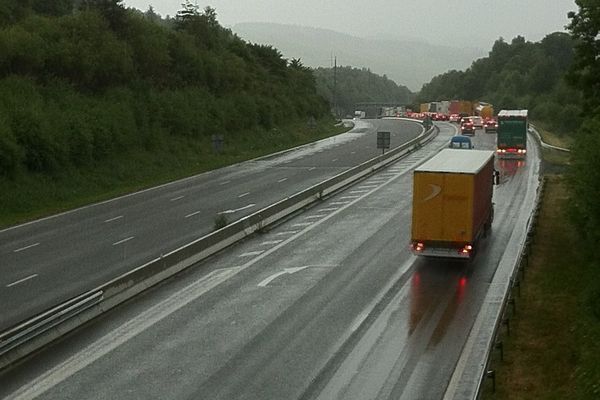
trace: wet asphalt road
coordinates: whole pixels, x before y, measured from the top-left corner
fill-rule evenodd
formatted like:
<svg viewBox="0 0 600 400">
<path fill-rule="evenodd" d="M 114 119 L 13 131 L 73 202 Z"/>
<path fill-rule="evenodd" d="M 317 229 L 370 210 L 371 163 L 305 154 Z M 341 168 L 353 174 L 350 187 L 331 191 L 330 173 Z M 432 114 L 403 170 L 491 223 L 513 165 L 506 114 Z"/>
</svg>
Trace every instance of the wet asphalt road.
<svg viewBox="0 0 600 400">
<path fill-rule="evenodd" d="M 415 259 L 409 252 L 412 170 L 446 144 L 454 131 L 453 125 L 442 123 L 439 137 L 419 151 L 265 233 L 254 236 L 152 290 L 66 338 L 0 378 L 1 398 L 81 399 L 441 399 L 521 209 L 532 206 L 522 202 L 535 173 L 530 162 L 506 161 L 497 165 L 501 170 L 501 185 L 495 188 L 496 213 L 491 236 L 484 241 L 473 264 Z M 478 133 L 474 139 L 478 149 L 492 148 L 495 135 Z M 537 157 L 537 150 L 530 145 L 530 159 Z"/>
</svg>

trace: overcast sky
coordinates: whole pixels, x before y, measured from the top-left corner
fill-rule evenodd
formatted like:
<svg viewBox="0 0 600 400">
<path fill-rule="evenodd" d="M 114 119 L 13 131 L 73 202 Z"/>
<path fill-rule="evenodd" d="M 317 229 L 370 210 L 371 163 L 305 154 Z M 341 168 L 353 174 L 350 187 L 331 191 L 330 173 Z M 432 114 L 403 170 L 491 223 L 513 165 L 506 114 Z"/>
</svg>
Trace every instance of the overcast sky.
<svg viewBox="0 0 600 400">
<path fill-rule="evenodd" d="M 197 4 L 202 8 L 208 5 L 216 9 L 219 22 L 226 27 L 242 22 L 273 22 L 329 29 L 362 37 L 375 36 L 387 36 L 393 38 L 418 38 L 434 44 L 478 47 L 488 50 L 497 38 L 502 37 L 508 41 L 519 34 L 531 41 L 538 41 L 550 32 L 561 31 L 569 21 L 566 15 L 571 10 L 576 11 L 577 7 L 573 0 L 382 0 L 212 0 L 208 1 L 198 0 Z M 161 16 L 176 14 L 184 0 L 124 0 L 125 5 L 146 11 L 150 3 Z"/>
</svg>

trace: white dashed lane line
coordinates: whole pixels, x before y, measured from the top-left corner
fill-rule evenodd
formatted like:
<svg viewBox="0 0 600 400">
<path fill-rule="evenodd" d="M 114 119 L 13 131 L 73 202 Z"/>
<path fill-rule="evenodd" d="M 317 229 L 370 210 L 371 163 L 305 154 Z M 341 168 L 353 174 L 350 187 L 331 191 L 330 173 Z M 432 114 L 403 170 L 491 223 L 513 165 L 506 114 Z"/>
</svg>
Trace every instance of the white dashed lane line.
<svg viewBox="0 0 600 400">
<path fill-rule="evenodd" d="M 113 246 L 119 245 L 127 242 L 135 238 L 136 237 L 132 236 L 127 238 L 126 238 L 122 240 L 118 241 L 114 243 L 113 242 Z"/>
<path fill-rule="evenodd" d="M 304 219 L 308 220 L 311 219 L 318 219 L 322 218 L 326 216 L 325 214 L 320 214 L 322 215 L 313 215 L 305 217 Z"/>
<path fill-rule="evenodd" d="M 122 214 L 121 216 L 117 216 L 106 220 L 103 222 L 107 223 L 115 221 L 123 218 Z"/>
<path fill-rule="evenodd" d="M 282 231 L 284 232 L 280 232 L 276 234 L 274 235 L 276 236 L 282 236 L 293 235 L 299 232 L 297 231 Z"/>
<path fill-rule="evenodd" d="M 189 218 L 196 215 L 200 214 L 200 211 L 195 211 L 197 212 L 194 212 L 185 216 L 185 218 Z"/>
<path fill-rule="evenodd" d="M 292 227 L 306 227 L 312 225 L 312 222 L 307 222 L 305 223 L 301 223 L 293 224 Z"/>
<path fill-rule="evenodd" d="M 241 198 L 246 196 L 250 194 L 250 192 L 245 192 L 247 193 L 244 193 L 238 196 L 238 198 Z"/>
<path fill-rule="evenodd" d="M 31 275 L 16 281 L 5 286 L 8 287 L 6 288 L 14 286 L 29 280 L 34 278 L 38 276 L 38 274 L 33 274 Z"/>
<path fill-rule="evenodd" d="M 16 253 L 32 248 L 37 246 L 41 244 L 39 242 L 17 249 L 13 250 L 14 253 Z"/>
<path fill-rule="evenodd" d="M 173 201 L 177 201 L 184 198 L 186 196 L 177 196 L 179 197 L 171 198 L 170 201 L 175 202 Z"/>
<path fill-rule="evenodd" d="M 226 180 L 228 181 L 224 181 L 218 184 L 221 186 L 225 185 L 231 182 L 232 181 Z"/>
<path fill-rule="evenodd" d="M 279 183 L 285 182 L 288 178 L 286 177 L 287 178 L 283 178 L 277 181 Z"/>
</svg>

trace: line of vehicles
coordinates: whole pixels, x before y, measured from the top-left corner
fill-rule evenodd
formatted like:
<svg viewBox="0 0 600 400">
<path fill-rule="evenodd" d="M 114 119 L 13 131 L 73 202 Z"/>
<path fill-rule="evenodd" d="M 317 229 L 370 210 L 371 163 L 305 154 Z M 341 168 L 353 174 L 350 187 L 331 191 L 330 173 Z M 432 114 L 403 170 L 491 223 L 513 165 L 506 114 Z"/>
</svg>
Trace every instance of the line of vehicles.
<svg viewBox="0 0 600 400">
<path fill-rule="evenodd" d="M 411 249 L 416 255 L 430 257 L 453 258 L 469 260 L 475 255 L 480 240 L 490 232 L 494 213 L 492 198 L 494 185 L 499 183 L 499 174 L 494 167 L 495 158 L 504 159 L 525 159 L 527 152 L 528 110 L 503 110 L 498 113 L 497 118 L 484 120 L 480 117 L 466 116 L 456 121 L 461 124 L 461 135 L 454 136 L 451 140 L 449 149 L 445 149 L 416 169 L 413 175 L 413 208 L 411 234 Z M 476 127 L 486 128 L 487 121 L 488 130 L 497 132 L 496 150 L 474 150 L 470 139 L 465 133 L 474 135 Z"/>
</svg>

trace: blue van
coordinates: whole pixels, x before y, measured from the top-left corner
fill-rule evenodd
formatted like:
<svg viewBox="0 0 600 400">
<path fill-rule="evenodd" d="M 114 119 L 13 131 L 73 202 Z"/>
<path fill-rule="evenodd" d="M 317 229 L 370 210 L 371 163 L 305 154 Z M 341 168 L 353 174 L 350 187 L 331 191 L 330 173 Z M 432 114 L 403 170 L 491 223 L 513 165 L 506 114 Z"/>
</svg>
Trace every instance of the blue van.
<svg viewBox="0 0 600 400">
<path fill-rule="evenodd" d="M 449 146 L 450 148 L 459 149 L 473 149 L 474 147 L 472 143 L 471 138 L 468 137 L 463 135 L 457 135 L 452 137 Z"/>
</svg>

